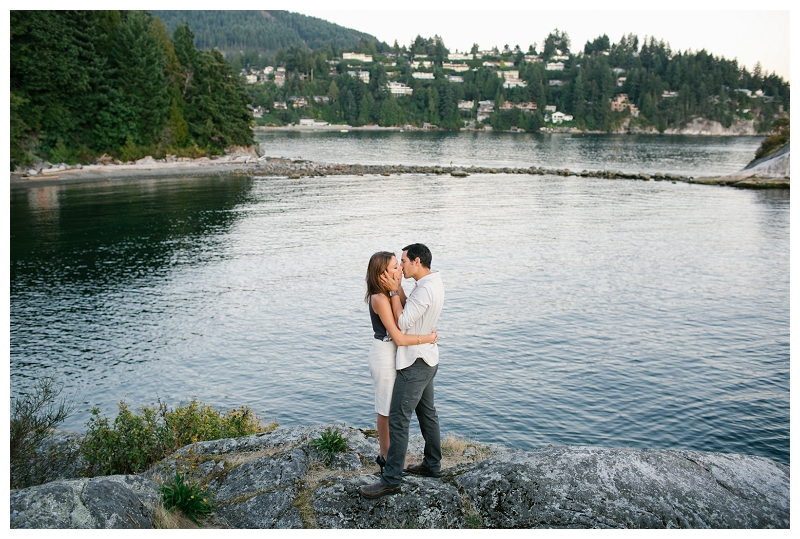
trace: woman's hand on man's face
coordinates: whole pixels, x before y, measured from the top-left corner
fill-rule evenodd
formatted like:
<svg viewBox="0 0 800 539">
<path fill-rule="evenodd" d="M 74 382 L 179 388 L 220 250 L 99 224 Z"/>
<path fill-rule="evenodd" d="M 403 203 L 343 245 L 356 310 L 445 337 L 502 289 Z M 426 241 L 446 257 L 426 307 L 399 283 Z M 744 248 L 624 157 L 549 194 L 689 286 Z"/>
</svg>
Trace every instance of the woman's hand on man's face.
<svg viewBox="0 0 800 539">
<path fill-rule="evenodd" d="M 380 281 L 382 286 L 387 290 L 396 290 L 400 287 L 401 278 L 394 270 L 388 269 L 380 276 Z"/>
</svg>

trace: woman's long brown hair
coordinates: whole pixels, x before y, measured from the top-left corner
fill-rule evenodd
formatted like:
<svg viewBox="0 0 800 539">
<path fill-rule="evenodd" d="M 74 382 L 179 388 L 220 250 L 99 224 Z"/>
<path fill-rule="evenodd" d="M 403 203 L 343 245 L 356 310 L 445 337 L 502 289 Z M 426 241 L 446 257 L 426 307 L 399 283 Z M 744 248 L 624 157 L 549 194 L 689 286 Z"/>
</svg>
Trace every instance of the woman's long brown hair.
<svg viewBox="0 0 800 539">
<path fill-rule="evenodd" d="M 380 251 L 372 255 L 369 261 L 366 276 L 367 291 L 365 297 L 365 302 L 368 302 L 371 295 L 387 292 L 380 283 L 380 276 L 387 268 L 392 258 L 395 257 L 394 253 L 385 251 Z"/>
</svg>

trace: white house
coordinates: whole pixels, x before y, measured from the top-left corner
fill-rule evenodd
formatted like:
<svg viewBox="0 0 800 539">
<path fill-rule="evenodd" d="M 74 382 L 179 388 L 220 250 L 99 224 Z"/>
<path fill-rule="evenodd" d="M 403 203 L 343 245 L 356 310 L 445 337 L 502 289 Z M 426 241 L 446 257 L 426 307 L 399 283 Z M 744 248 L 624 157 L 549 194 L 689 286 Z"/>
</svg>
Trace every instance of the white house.
<svg viewBox="0 0 800 539">
<path fill-rule="evenodd" d="M 553 79 L 548 81 L 549 86 L 554 86 L 559 87 L 564 85 L 564 81 L 563 80 L 559 80 Z"/>
<path fill-rule="evenodd" d="M 551 117 L 552 123 L 561 123 L 565 121 L 570 121 L 574 120 L 572 115 L 567 115 L 561 112 L 554 112 Z"/>
<path fill-rule="evenodd" d="M 524 61 L 528 63 L 537 63 L 544 62 L 542 58 L 536 55 L 525 55 L 524 57 Z"/>
<path fill-rule="evenodd" d="M 527 86 L 526 82 L 519 79 L 510 79 L 504 81 L 503 86 L 504 88 L 525 87 Z"/>
<path fill-rule="evenodd" d="M 435 73 L 425 72 L 416 72 L 412 73 L 412 78 L 423 80 L 433 80 L 435 79 L 434 74 Z"/>
<path fill-rule="evenodd" d="M 362 82 L 367 83 L 369 83 L 370 79 L 370 72 L 368 71 L 349 71 L 346 73 L 352 77 L 359 78 Z"/>
<path fill-rule="evenodd" d="M 463 76 L 450 75 L 446 75 L 449 82 L 456 83 L 462 83 L 465 81 L 464 80 Z"/>
<path fill-rule="evenodd" d="M 248 84 L 254 84 L 256 83 L 258 79 L 256 75 L 252 74 L 249 74 L 245 76 L 245 82 Z"/>
<path fill-rule="evenodd" d="M 451 60 L 468 60 L 472 59 L 470 54 L 461 53 L 455 52 L 457 53 L 452 53 L 448 54 L 448 59 Z"/>
<path fill-rule="evenodd" d="M 345 52 L 342 56 L 343 60 L 355 60 L 363 62 L 372 62 L 372 56 L 359 53 Z"/>
<path fill-rule="evenodd" d="M 556 105 L 546 105 L 545 108 L 545 112 L 555 112 L 556 110 Z"/>
<path fill-rule="evenodd" d="M 408 87 L 404 83 L 398 82 L 391 82 L 391 81 L 387 83 L 387 87 L 393 96 L 402 96 L 409 95 L 409 96 L 413 94 L 413 89 Z"/>
<path fill-rule="evenodd" d="M 556 55 L 551 57 L 551 60 L 560 61 L 564 61 L 569 59 L 569 56 L 567 55 Z"/>
<path fill-rule="evenodd" d="M 274 71 L 274 67 L 272 66 L 266 66 L 263 71 L 263 72 L 265 75 L 269 75 L 273 73 Z"/>
<path fill-rule="evenodd" d="M 328 122 L 323 120 L 317 120 L 303 116 L 299 119 L 299 125 L 302 126 L 316 127 L 320 127 L 328 125 Z"/>
<path fill-rule="evenodd" d="M 458 106 L 459 110 L 466 111 L 468 111 L 472 109 L 474 105 L 474 101 L 464 100 L 458 102 Z"/>
<path fill-rule="evenodd" d="M 283 110 L 287 110 L 287 103 L 282 101 L 275 101 L 273 105 L 273 109 L 276 110 L 280 109 Z"/>
<path fill-rule="evenodd" d="M 457 72 L 462 72 L 467 71 L 471 68 L 466 64 L 460 63 L 450 63 L 444 62 L 442 65 L 443 69 L 448 69 L 453 70 Z"/>
<path fill-rule="evenodd" d="M 507 70 L 505 71 L 501 71 L 500 73 L 502 77 L 506 80 L 515 80 L 519 79 L 519 71 L 517 70 Z"/>
<path fill-rule="evenodd" d="M 491 116 L 494 111 L 494 102 L 495 101 L 491 100 L 478 101 L 478 108 L 476 118 L 477 121 L 481 121 Z"/>
<path fill-rule="evenodd" d="M 546 65 L 546 70 L 555 71 L 563 71 L 564 69 L 564 64 L 561 62 L 548 62 Z"/>
</svg>

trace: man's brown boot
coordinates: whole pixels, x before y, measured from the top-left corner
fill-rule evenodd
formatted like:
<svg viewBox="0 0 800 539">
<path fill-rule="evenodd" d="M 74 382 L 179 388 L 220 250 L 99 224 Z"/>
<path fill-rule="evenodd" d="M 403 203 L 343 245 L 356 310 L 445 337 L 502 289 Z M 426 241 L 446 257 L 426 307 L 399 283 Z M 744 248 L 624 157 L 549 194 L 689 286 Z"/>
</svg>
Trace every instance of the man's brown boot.
<svg viewBox="0 0 800 539">
<path fill-rule="evenodd" d="M 361 486 L 360 491 L 361 495 L 369 499 L 379 498 L 386 495 L 398 494 L 401 490 L 400 486 L 394 487 L 385 486 L 381 481 L 372 484 Z"/>
</svg>

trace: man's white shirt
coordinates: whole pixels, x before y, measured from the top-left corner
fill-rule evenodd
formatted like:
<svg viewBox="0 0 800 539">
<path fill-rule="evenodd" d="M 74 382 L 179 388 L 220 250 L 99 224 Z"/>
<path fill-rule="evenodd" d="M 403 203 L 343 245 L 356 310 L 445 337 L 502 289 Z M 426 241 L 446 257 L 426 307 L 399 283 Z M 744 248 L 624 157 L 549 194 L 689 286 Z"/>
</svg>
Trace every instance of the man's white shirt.
<svg viewBox="0 0 800 539">
<path fill-rule="evenodd" d="M 417 281 L 414 288 L 407 298 L 403 311 L 398 320 L 398 327 L 405 334 L 424 335 L 431 333 L 435 327 L 442 309 L 444 298 L 444 290 L 439 271 L 435 271 Z M 437 343 L 406 346 L 398 346 L 396 358 L 396 369 L 401 370 L 410 366 L 420 357 L 431 367 L 437 365 L 439 361 L 439 355 Z"/>
</svg>

